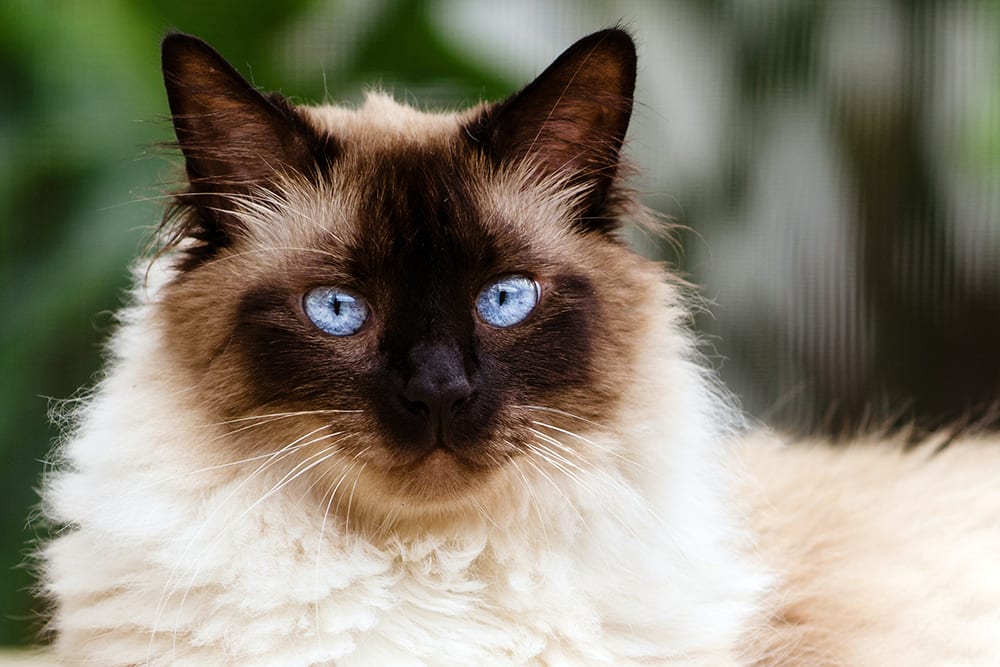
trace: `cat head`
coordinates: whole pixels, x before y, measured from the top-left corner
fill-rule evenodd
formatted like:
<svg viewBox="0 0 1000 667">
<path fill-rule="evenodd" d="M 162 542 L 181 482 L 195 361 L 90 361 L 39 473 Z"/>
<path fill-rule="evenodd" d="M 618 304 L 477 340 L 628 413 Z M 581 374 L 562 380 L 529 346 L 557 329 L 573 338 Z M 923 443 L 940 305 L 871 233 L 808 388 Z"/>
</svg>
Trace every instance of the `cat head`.
<svg viewBox="0 0 1000 667">
<path fill-rule="evenodd" d="M 169 223 L 174 275 L 160 299 L 164 332 L 190 392 L 229 436 L 211 445 L 249 456 L 268 455 L 311 478 L 332 497 L 350 485 L 360 504 L 438 508 L 481 491 L 523 465 L 574 466 L 591 427 L 610 426 L 637 361 L 636 345 L 658 270 L 626 248 L 617 231 L 632 201 L 621 183 L 623 142 L 631 113 L 637 56 L 629 34 L 615 28 L 591 35 L 574 44 L 528 86 L 504 101 L 453 114 L 425 114 L 373 93 L 362 108 L 295 106 L 278 94 L 262 95 L 207 44 L 187 35 L 170 35 L 163 42 L 163 70 L 177 138 L 185 160 L 188 189 L 178 196 Z"/>
</svg>

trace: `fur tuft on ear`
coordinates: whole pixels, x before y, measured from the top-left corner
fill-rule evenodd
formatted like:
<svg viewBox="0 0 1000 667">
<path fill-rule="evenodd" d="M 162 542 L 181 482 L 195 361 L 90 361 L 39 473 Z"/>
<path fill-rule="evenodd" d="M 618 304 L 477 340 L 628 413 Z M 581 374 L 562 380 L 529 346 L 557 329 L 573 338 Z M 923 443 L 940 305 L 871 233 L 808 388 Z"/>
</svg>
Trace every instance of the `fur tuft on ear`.
<svg viewBox="0 0 1000 667">
<path fill-rule="evenodd" d="M 281 95 L 260 93 L 208 44 L 193 36 L 177 33 L 168 35 L 162 42 L 162 61 L 163 75 L 176 136 L 185 158 L 190 191 L 180 196 L 180 205 L 194 209 L 198 224 L 187 224 L 181 235 L 197 237 L 209 250 L 227 244 L 238 225 L 236 218 L 227 214 L 236 198 L 252 196 L 255 190 L 266 189 L 283 175 L 299 174 L 308 178 L 323 170 L 333 158 L 335 150 L 331 137 L 321 137 Z"/>
<path fill-rule="evenodd" d="M 636 52 L 633 40 L 625 30 L 616 28 L 597 32 L 581 39 L 571 46 L 528 86 L 503 102 L 486 108 L 467 128 L 469 134 L 496 163 L 528 162 L 539 178 L 562 177 L 570 188 L 582 186 L 585 191 L 579 218 L 586 227 L 606 228 L 610 223 L 600 213 L 618 171 L 621 149 L 631 116 L 636 75 Z"/>
</svg>

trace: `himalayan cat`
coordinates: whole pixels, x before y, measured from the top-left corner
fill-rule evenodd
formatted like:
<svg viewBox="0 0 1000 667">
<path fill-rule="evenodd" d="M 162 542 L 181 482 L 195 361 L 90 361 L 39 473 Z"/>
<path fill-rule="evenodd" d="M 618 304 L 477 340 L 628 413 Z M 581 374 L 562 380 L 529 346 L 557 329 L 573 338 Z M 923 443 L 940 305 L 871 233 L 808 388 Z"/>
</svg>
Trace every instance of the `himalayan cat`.
<svg viewBox="0 0 1000 667">
<path fill-rule="evenodd" d="M 42 554 L 42 591 L 53 603 L 54 650 L 66 665 L 126 665 L 995 665 L 1000 664 L 1000 442 L 956 442 L 936 453 L 934 442 L 908 451 L 886 442 L 835 448 L 741 433 L 740 416 L 698 359 L 684 284 L 626 247 L 620 230 L 647 217 L 626 186 L 621 153 L 633 102 L 637 52 L 628 33 L 614 28 L 583 37 L 526 87 L 505 101 L 451 114 L 425 114 L 373 92 L 361 108 L 292 105 L 278 94 L 261 94 L 203 41 L 177 33 L 162 45 L 164 81 L 189 184 L 167 214 L 158 255 L 138 270 L 133 298 L 111 343 L 107 373 L 80 407 L 43 488 L 45 517 L 57 527 Z"/>
</svg>

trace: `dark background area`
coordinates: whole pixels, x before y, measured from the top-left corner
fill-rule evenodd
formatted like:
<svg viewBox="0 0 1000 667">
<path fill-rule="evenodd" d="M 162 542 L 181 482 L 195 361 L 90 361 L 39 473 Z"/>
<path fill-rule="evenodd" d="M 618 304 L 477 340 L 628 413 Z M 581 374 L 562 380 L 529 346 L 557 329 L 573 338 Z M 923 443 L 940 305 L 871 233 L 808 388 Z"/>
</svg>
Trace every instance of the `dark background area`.
<svg viewBox="0 0 1000 667">
<path fill-rule="evenodd" d="M 46 419 L 52 400 L 71 398 L 92 381 L 134 258 L 141 253 L 163 210 L 163 184 L 177 182 L 178 157 L 154 146 L 171 138 L 159 70 L 159 40 L 167 30 L 180 29 L 204 37 L 257 84 L 304 102 L 359 102 L 366 86 L 376 85 L 417 106 L 455 108 L 507 95 L 536 74 L 577 36 L 620 22 L 634 32 L 641 52 L 638 104 L 627 150 L 643 173 L 636 182 L 648 204 L 682 224 L 679 253 L 668 242 L 636 236 L 641 251 L 662 257 L 703 286 L 713 314 L 699 319 L 714 364 L 751 414 L 784 431 L 843 436 L 874 427 L 995 426 L 1000 388 L 1000 4 L 993 0 L 935 1 L 596 1 L 382 0 L 31 2 L 0 2 L 0 390 L 0 645 L 29 642 L 35 624 L 23 560 L 38 529 L 27 520 L 45 458 L 57 431 Z"/>
</svg>

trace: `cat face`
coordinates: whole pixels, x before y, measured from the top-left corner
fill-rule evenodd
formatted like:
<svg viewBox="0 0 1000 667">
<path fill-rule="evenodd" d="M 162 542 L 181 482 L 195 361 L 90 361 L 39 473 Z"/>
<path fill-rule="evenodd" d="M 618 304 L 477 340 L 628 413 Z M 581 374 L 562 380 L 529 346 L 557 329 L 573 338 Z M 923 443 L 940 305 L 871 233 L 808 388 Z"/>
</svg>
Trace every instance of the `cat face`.
<svg viewBox="0 0 1000 667">
<path fill-rule="evenodd" d="M 363 108 L 293 107 L 277 96 L 262 97 L 206 44 L 178 34 L 164 41 L 164 72 L 178 139 L 184 153 L 190 185 L 175 209 L 177 275 L 162 293 L 163 330 L 198 401 L 230 434 L 218 445 L 244 455 L 273 454 L 297 472 L 335 484 L 362 484 L 361 498 L 431 507 L 468 495 L 502 477 L 515 460 L 545 451 L 566 466 L 587 440 L 576 434 L 609 423 L 635 360 L 631 342 L 642 328 L 642 304 L 653 271 L 618 240 L 614 230 L 627 200 L 616 180 L 620 150 L 631 108 L 636 54 L 627 34 L 607 30 L 579 41 L 526 89 L 504 102 L 453 115 L 426 115 L 373 94 Z"/>
</svg>

